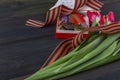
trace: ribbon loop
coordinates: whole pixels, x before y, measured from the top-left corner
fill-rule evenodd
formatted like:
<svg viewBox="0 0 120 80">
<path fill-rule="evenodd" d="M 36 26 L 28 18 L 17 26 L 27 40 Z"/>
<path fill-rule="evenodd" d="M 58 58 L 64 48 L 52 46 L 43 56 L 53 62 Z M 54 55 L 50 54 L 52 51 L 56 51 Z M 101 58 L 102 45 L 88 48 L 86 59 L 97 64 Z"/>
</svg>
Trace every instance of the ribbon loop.
<svg viewBox="0 0 120 80">
<path fill-rule="evenodd" d="M 119 32 L 120 32 L 120 23 L 113 23 L 115 24 L 111 24 L 106 26 L 99 27 L 95 26 L 97 27 L 92 27 L 84 30 L 82 31 L 77 35 L 76 36 L 76 37 L 68 39 L 65 40 L 58 45 L 53 52 L 46 61 L 42 67 L 42 68 L 49 64 L 51 64 L 59 58 L 65 56 L 67 53 L 68 55 L 68 52 L 81 44 L 81 42 L 85 40 L 85 37 L 84 39 L 82 35 L 86 32 L 97 32 L 95 31 L 100 32 L 107 34 L 113 34 Z"/>
<path fill-rule="evenodd" d="M 77 10 L 85 5 L 87 5 L 92 8 L 96 10 L 99 10 L 103 5 L 103 3 L 97 0 L 75 0 L 74 9 L 69 8 L 63 5 L 61 5 L 52 9 L 49 10 L 46 15 L 46 19 L 45 22 L 38 21 L 29 19 L 30 20 L 26 21 L 26 25 L 28 26 L 37 27 L 43 27 L 52 23 L 56 21 L 58 18 L 59 17 L 62 15 L 68 15 L 72 13 L 73 11 L 73 13 L 78 11 Z"/>
<path fill-rule="evenodd" d="M 75 0 L 75 5 L 73 11 L 74 12 L 78 10 L 78 9 L 82 7 L 86 4 L 87 0 Z"/>
</svg>

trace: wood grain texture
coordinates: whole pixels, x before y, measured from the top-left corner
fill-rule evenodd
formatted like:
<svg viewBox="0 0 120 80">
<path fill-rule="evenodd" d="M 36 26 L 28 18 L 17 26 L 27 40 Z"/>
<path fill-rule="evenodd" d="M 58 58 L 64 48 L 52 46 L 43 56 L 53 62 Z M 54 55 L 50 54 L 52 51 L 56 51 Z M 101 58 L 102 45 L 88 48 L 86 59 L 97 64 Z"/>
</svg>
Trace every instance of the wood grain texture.
<svg viewBox="0 0 120 80">
<path fill-rule="evenodd" d="M 12 1 L 6 0 L 2 0 L 0 3 L 0 14 L 1 12 L 0 16 L 0 20 L 11 18 L 16 17 L 33 16 L 31 15 L 45 14 L 47 10 L 55 4 L 56 0 L 10 0 Z"/>
<path fill-rule="evenodd" d="M 55 4 L 56 0 L 9 0 L 1 0 L 0 7 L 0 80 L 7 80 L 18 77 L 27 75 L 32 74 L 38 70 L 45 60 L 49 55 L 55 47 L 61 40 L 62 39 L 55 39 L 54 34 L 55 29 L 55 25 L 53 24 L 41 29 L 28 27 L 24 25 L 26 20 L 29 18 L 40 20 L 44 20 L 46 11 Z M 118 76 L 120 71 L 120 62 L 116 62 L 106 67 L 101 67 L 101 68 L 90 71 L 73 76 L 74 77 L 65 78 L 65 80 L 110 80 L 119 80 L 120 78 L 120 76 Z M 118 9 L 120 0 L 114 0 L 114 2 L 109 0 L 105 0 L 103 1 L 107 4 L 102 8 L 102 14 L 107 14 L 108 11 L 113 10 L 115 13 L 117 19 L 120 18 L 120 9 Z M 100 71 L 105 72 L 103 73 L 99 73 Z M 92 76 L 96 74 L 98 76 Z M 45 45 L 46 43 L 47 45 L 47 46 Z"/>
<path fill-rule="evenodd" d="M 57 1 L 58 0 L 9 0 L 11 1 L 7 0 L 1 0 L 0 3 L 0 14 L 1 12 L 0 17 L 0 21 L 2 19 L 6 19 L 16 17 L 33 16 L 31 15 L 45 14 L 48 9 L 54 5 Z M 120 2 L 120 0 L 111 0 L 113 1 L 107 0 L 100 0 L 103 1 L 105 3 L 115 3 Z"/>
</svg>

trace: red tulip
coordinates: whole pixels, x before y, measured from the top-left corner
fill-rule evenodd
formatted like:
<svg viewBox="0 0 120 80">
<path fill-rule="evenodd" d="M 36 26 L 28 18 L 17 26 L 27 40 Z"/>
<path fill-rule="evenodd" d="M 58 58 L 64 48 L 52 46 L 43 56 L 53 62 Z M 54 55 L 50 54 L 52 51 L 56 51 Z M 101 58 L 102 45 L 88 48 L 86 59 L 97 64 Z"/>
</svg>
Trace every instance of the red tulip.
<svg viewBox="0 0 120 80">
<path fill-rule="evenodd" d="M 108 14 L 101 17 L 100 22 L 99 22 L 101 26 L 106 25 L 108 25 L 115 22 L 115 19 L 114 14 L 111 10 Z"/>
<path fill-rule="evenodd" d="M 106 18 L 105 14 L 103 17 L 102 15 L 99 23 L 100 23 L 100 26 L 106 25 L 105 24 L 107 16 Z"/>
<path fill-rule="evenodd" d="M 114 23 L 115 19 L 114 14 L 114 12 L 110 11 L 107 16 L 107 19 L 110 23 Z"/>
<path fill-rule="evenodd" d="M 87 15 L 90 21 L 91 22 L 95 22 L 93 21 L 99 22 L 101 17 L 101 14 L 99 12 L 95 12 L 87 11 Z"/>
</svg>

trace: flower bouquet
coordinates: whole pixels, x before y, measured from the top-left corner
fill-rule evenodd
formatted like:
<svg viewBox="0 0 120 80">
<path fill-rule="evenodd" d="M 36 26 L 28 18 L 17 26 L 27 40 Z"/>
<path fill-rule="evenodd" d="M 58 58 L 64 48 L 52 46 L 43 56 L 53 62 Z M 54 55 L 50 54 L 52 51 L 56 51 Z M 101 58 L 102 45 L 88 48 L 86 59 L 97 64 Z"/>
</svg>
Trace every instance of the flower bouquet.
<svg viewBox="0 0 120 80">
<path fill-rule="evenodd" d="M 103 16 L 99 14 L 101 13 L 95 12 L 87 11 L 88 18 L 89 18 L 91 28 L 83 29 L 76 37 L 65 40 L 62 44 L 61 46 L 60 44 L 56 51 L 60 52 L 65 54 L 65 51 L 68 53 L 54 62 L 50 61 L 52 62 L 47 66 L 43 68 L 34 74 L 30 77 L 24 80 L 57 80 L 61 78 L 75 74 L 81 72 L 95 68 L 109 63 L 120 59 L 120 25 L 119 20 L 117 21 L 115 21 L 114 17 L 114 13 L 111 11 L 106 15 Z M 67 52 L 67 48 L 71 46 L 71 44 L 75 48 L 68 52 Z M 86 38 L 82 38 L 81 36 L 86 32 L 88 32 L 88 34 Z M 79 26 L 77 21 L 74 20 L 74 27 Z M 64 17 L 65 21 L 63 23 L 67 21 L 67 17 Z M 63 46 L 67 46 L 65 47 L 63 49 Z M 83 25 L 85 24 L 80 24 Z M 77 15 L 79 15 L 78 13 Z M 77 22 L 77 26 L 76 24 Z M 61 48 L 62 46 L 62 50 Z M 68 43 L 70 44 L 67 44 Z"/>
<path fill-rule="evenodd" d="M 83 14 L 78 12 L 75 12 L 66 16 L 59 17 L 58 22 L 59 20 L 57 28 L 60 30 L 68 30 L 79 31 L 75 37 L 69 38 L 61 42 L 55 49 L 51 54 L 41 69 L 31 76 L 24 80 L 57 80 L 65 77 L 70 76 L 74 74 L 92 69 L 109 63 L 120 59 L 120 20 L 115 20 L 114 15 L 115 14 L 111 11 L 106 15 L 104 15 L 102 16 L 99 11 L 96 11 L 86 10 L 86 15 Z M 83 33 L 84 34 L 87 32 L 88 33 L 86 37 L 83 37 Z M 94 0 L 90 0 L 91 3 Z M 85 19 L 86 16 L 88 20 Z M 91 5 L 90 2 L 89 5 Z M 99 6 L 98 3 L 97 6 Z M 85 0 L 81 0 L 83 1 Z"/>
</svg>

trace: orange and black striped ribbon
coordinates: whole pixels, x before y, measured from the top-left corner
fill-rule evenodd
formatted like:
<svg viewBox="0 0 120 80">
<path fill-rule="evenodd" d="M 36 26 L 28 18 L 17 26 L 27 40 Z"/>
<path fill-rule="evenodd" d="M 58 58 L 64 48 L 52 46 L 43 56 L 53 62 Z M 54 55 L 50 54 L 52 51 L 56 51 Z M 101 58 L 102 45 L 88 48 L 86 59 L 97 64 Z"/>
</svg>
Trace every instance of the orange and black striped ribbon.
<svg viewBox="0 0 120 80">
<path fill-rule="evenodd" d="M 120 32 L 120 23 L 113 23 L 115 24 L 106 25 L 108 26 L 96 27 L 92 27 L 84 30 L 80 33 L 77 35 L 75 35 L 77 36 L 73 38 L 73 47 L 77 47 L 84 39 L 83 36 L 84 33 L 89 31 L 90 32 L 91 31 L 92 32 L 96 31 L 94 32 L 99 32 L 99 31 L 106 34 L 111 34 L 115 33 Z"/>
<path fill-rule="evenodd" d="M 59 17 L 63 15 L 68 15 L 74 12 L 77 12 L 77 10 L 85 5 L 87 5 L 96 10 L 99 10 L 103 5 L 103 3 L 97 0 L 75 0 L 75 4 L 74 9 L 71 9 L 63 5 L 61 5 L 55 8 L 48 11 L 46 15 L 46 19 L 45 22 L 34 20 L 29 19 L 26 23 L 27 26 L 38 27 L 43 27 L 56 21 L 58 18 Z M 80 35 L 78 35 L 74 38 L 68 39 L 60 43 L 51 54 L 45 62 L 42 67 L 43 67 L 54 62 L 55 61 L 59 58 L 64 56 L 71 50 L 75 47 L 79 45 L 83 39 L 84 38 Z"/>
<path fill-rule="evenodd" d="M 27 26 L 38 27 L 43 27 L 56 21 L 58 18 L 59 17 L 63 15 L 68 15 L 74 12 L 77 12 L 77 10 L 85 5 L 87 5 L 96 10 L 99 10 L 103 5 L 103 3 L 97 0 L 75 0 L 75 4 L 74 9 L 71 9 L 63 5 L 61 5 L 55 8 L 48 11 L 46 15 L 46 19 L 45 22 L 34 20 L 29 19 L 26 23 Z"/>
<path fill-rule="evenodd" d="M 68 39 L 67 39 L 61 42 L 54 50 L 50 55 L 42 66 L 41 68 L 42 68 L 47 65 L 50 64 L 51 64 L 59 58 L 64 56 L 74 47 L 70 44 L 72 43 L 72 38 Z"/>
<path fill-rule="evenodd" d="M 38 20 L 33 20 L 29 19 L 26 23 L 27 26 L 38 27 L 44 27 L 44 26 L 54 22 L 60 15 L 61 11 L 61 7 L 63 6 L 59 6 L 53 9 L 48 11 L 46 15 L 46 19 L 45 22 L 37 21 Z"/>
<path fill-rule="evenodd" d="M 97 27 L 93 27 L 86 29 L 82 31 L 77 35 L 76 36 L 76 37 L 64 40 L 64 41 L 59 44 L 48 58 L 45 62 L 41 68 L 45 67 L 46 65 L 51 64 L 59 58 L 65 56 L 69 51 L 73 49 L 79 45 L 80 45 L 80 43 L 84 40 L 83 35 L 85 32 L 92 32 L 96 31 L 94 32 L 98 31 L 99 33 L 99 31 L 106 34 L 111 34 L 115 33 L 120 32 L 120 23 L 113 23 L 115 24 L 106 25 L 108 26 Z"/>
<path fill-rule="evenodd" d="M 87 0 L 86 6 L 87 5 L 96 10 L 100 10 L 100 9 L 103 5 L 103 3 L 97 0 Z"/>
<path fill-rule="evenodd" d="M 113 23 L 115 24 L 110 25 L 112 24 L 105 26 L 107 27 L 101 27 L 100 26 L 99 31 L 103 31 L 102 32 L 107 34 L 111 34 L 115 33 L 120 32 L 120 23 Z"/>
</svg>

